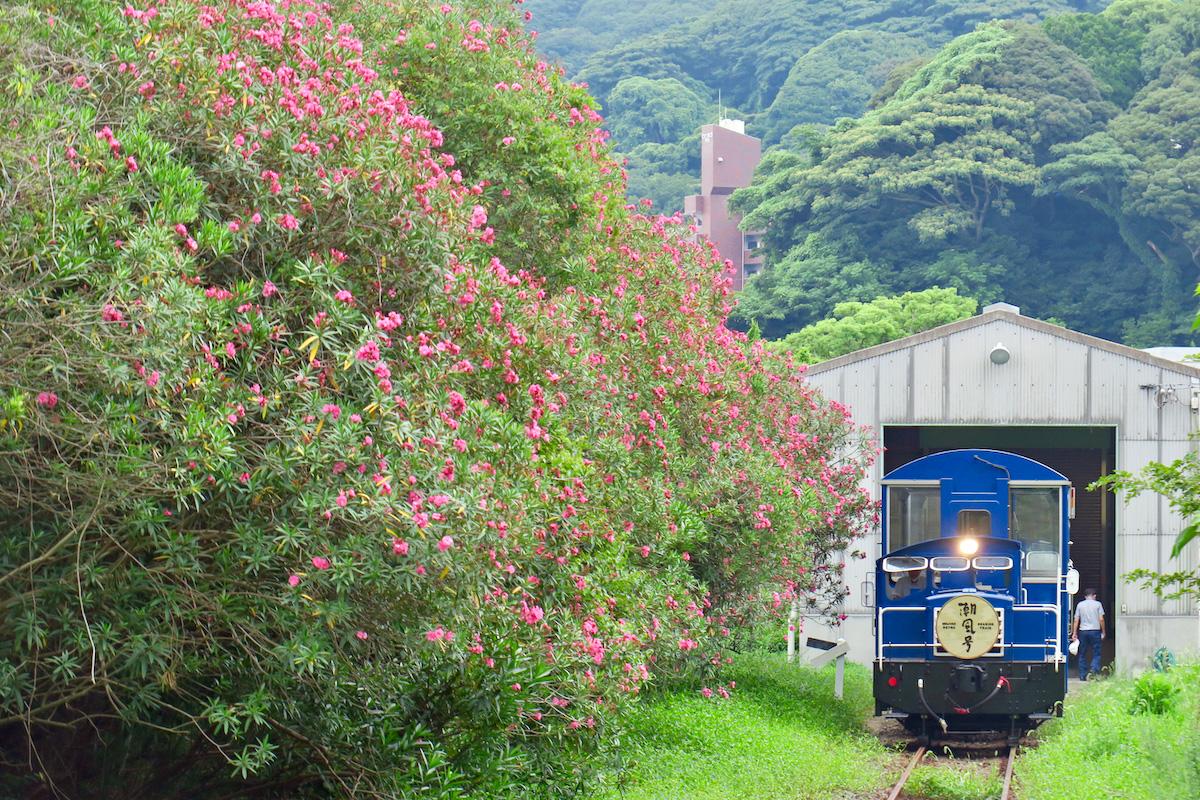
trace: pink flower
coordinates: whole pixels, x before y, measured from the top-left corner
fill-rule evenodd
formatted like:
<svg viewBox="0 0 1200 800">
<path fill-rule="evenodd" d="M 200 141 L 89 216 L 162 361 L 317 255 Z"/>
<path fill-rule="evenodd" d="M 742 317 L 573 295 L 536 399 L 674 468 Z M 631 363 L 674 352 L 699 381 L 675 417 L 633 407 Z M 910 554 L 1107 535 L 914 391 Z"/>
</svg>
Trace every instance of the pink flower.
<svg viewBox="0 0 1200 800">
<path fill-rule="evenodd" d="M 438 550 L 444 552 L 454 547 L 454 542 L 453 538 L 446 534 L 438 543 Z"/>
<path fill-rule="evenodd" d="M 182 223 L 176 223 L 174 227 L 175 233 L 182 238 L 187 238 L 189 234 L 187 227 Z"/>
<path fill-rule="evenodd" d="M 157 370 L 153 370 L 145 379 L 146 385 L 150 388 L 154 388 L 160 382 L 160 374 Z"/>
<path fill-rule="evenodd" d="M 73 88 L 81 90 L 88 88 L 89 84 L 88 78 L 84 75 L 78 75 L 73 79 L 72 84 Z"/>
<path fill-rule="evenodd" d="M 343 289 L 335 293 L 334 297 L 338 301 L 347 304 L 354 304 L 354 296 L 350 291 Z"/>
<path fill-rule="evenodd" d="M 368 638 L 368 634 L 363 630 L 357 630 L 355 636 L 360 640 L 365 640 Z"/>
<path fill-rule="evenodd" d="M 409 545 L 405 540 L 395 539 L 393 542 L 393 551 L 395 554 L 404 556 L 408 554 L 409 550 Z"/>
<path fill-rule="evenodd" d="M 129 172 L 134 173 L 139 171 L 139 167 L 137 162 L 133 156 L 128 156 L 125 160 L 126 167 Z"/>
<path fill-rule="evenodd" d="M 348 498 L 345 491 L 340 491 L 335 501 L 337 506 L 341 508 L 345 508 L 348 503 Z"/>
<path fill-rule="evenodd" d="M 279 218 L 279 223 L 285 230 L 297 230 L 299 227 L 299 223 L 296 217 L 290 213 L 284 213 Z"/>
<path fill-rule="evenodd" d="M 341 411 L 340 407 L 335 404 L 329 403 L 322 406 L 322 413 L 328 414 L 332 419 L 336 420 L 340 417 Z"/>
<path fill-rule="evenodd" d="M 710 687 L 705 687 L 700 690 L 700 692 L 704 698 L 711 698 L 713 695 L 713 691 Z"/>
<path fill-rule="evenodd" d="M 109 322 L 121 322 L 123 319 L 123 313 L 110 304 L 106 304 L 102 310 L 102 320 Z"/>
<path fill-rule="evenodd" d="M 279 292 L 276 286 L 270 281 L 268 280 L 263 282 L 262 293 L 263 298 L 269 298 L 278 294 Z"/>
<path fill-rule="evenodd" d="M 53 409 L 58 403 L 58 396 L 53 392 L 40 392 L 36 398 L 37 405 L 49 409 Z"/>
<path fill-rule="evenodd" d="M 535 625 L 544 618 L 544 612 L 541 607 L 536 605 L 532 606 L 522 603 L 522 608 L 521 615 L 524 621 L 530 625 Z"/>
<path fill-rule="evenodd" d="M 462 394 L 456 391 L 449 391 L 448 397 L 451 413 L 457 417 L 464 413 L 466 409 L 466 401 Z"/>
<path fill-rule="evenodd" d="M 483 227 L 488 222 L 488 217 L 486 209 L 483 206 L 477 205 L 473 207 L 470 223 L 471 229 L 477 229 Z"/>
<path fill-rule="evenodd" d="M 511 145 L 515 140 L 515 138 L 511 136 L 507 136 L 502 138 L 502 144 L 506 146 Z"/>
<path fill-rule="evenodd" d="M 319 570 L 328 570 L 332 564 L 326 557 L 316 556 L 311 559 L 312 566 Z"/>
<path fill-rule="evenodd" d="M 294 587 L 298 586 L 301 580 L 300 576 L 296 574 L 291 574 L 287 581 L 290 587 Z"/>
<path fill-rule="evenodd" d="M 694 649 L 698 647 L 698 642 L 687 638 L 680 640 L 679 645 L 679 650 L 686 651 Z"/>
<path fill-rule="evenodd" d="M 356 360 L 364 362 L 378 362 L 381 358 L 381 353 L 378 344 L 373 340 L 369 340 L 367 343 L 360 347 L 356 353 Z"/>
<path fill-rule="evenodd" d="M 450 634 L 440 626 L 439 626 L 434 629 L 427 631 L 425 636 L 428 641 L 435 641 L 448 640 L 452 639 L 452 634 Z"/>
</svg>

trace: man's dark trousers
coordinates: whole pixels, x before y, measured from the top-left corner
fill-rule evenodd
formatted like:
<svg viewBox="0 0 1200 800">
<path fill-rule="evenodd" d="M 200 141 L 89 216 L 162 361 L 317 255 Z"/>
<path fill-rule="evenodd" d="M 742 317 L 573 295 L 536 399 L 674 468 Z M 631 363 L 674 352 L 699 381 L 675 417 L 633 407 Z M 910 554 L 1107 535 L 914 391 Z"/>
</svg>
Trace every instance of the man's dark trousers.
<svg viewBox="0 0 1200 800">
<path fill-rule="evenodd" d="M 1080 645 L 1078 656 L 1078 661 L 1080 680 L 1086 680 L 1089 673 L 1088 660 L 1085 654 L 1090 655 L 1090 673 L 1095 674 L 1100 672 L 1101 651 L 1101 630 L 1078 630 Z"/>
</svg>

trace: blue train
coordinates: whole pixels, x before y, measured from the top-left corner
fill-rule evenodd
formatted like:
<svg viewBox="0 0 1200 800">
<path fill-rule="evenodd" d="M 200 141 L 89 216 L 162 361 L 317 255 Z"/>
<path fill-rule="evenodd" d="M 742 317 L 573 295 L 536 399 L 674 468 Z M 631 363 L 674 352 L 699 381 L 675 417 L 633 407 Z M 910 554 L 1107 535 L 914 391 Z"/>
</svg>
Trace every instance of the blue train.
<svg viewBox="0 0 1200 800">
<path fill-rule="evenodd" d="M 927 455 L 894 470 L 883 478 L 883 557 L 877 560 L 874 679 L 875 713 L 901 720 L 908 730 L 924 740 L 949 732 L 986 730 L 1006 732 L 1012 742 L 1043 720 L 1061 714 L 1066 691 L 1069 603 L 1079 581 L 1068 559 L 1071 484 L 1063 475 L 1034 460 L 1007 452 L 971 449 Z"/>
</svg>

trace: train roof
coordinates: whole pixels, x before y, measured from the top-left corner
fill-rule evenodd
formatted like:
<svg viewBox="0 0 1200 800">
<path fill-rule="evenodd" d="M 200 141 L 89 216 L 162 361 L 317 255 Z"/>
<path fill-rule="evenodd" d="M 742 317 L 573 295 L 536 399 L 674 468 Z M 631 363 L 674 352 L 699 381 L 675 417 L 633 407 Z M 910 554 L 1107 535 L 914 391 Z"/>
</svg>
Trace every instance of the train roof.
<svg viewBox="0 0 1200 800">
<path fill-rule="evenodd" d="M 1019 482 L 1032 481 L 1070 484 L 1069 480 L 1060 473 L 1032 459 L 1005 451 L 982 449 L 962 449 L 936 453 L 914 460 L 888 473 L 883 479 L 884 483 L 895 482 L 932 481 L 953 477 L 998 470 L 1006 472 L 1010 481 Z"/>
</svg>

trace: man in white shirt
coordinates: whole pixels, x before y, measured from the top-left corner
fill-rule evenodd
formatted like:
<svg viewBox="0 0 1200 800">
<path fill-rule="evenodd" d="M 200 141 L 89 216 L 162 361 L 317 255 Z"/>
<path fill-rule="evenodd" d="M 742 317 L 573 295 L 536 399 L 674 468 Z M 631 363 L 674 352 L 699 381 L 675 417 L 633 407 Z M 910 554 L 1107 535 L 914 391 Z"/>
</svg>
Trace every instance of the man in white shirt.
<svg viewBox="0 0 1200 800">
<path fill-rule="evenodd" d="M 1100 671 L 1100 653 L 1101 643 L 1105 637 L 1105 617 L 1102 605 L 1096 598 L 1098 592 L 1092 588 L 1085 590 L 1085 599 L 1076 605 L 1071 636 L 1072 640 L 1078 639 L 1080 643 L 1078 658 L 1080 681 L 1086 681 L 1089 673 L 1096 674 Z M 1089 653 L 1090 659 L 1084 654 Z"/>
</svg>

